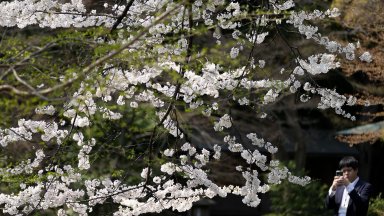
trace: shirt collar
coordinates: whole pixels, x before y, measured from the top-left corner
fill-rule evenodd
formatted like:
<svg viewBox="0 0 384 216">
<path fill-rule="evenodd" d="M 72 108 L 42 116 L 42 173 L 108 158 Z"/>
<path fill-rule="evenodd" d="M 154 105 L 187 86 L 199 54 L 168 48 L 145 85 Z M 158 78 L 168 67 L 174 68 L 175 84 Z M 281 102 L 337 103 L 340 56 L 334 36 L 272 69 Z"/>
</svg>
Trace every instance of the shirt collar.
<svg viewBox="0 0 384 216">
<path fill-rule="evenodd" d="M 357 183 L 359 179 L 359 177 L 357 177 L 351 184 L 354 188 Z"/>
</svg>

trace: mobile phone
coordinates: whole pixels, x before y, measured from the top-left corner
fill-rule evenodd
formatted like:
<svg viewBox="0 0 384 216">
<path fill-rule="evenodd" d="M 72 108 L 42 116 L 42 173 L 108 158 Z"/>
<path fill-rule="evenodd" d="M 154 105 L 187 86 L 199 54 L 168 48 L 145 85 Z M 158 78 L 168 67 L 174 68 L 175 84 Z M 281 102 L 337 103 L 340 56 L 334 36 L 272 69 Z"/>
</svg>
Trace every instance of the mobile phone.
<svg viewBox="0 0 384 216">
<path fill-rule="evenodd" d="M 342 176 L 343 174 L 344 173 L 340 170 L 336 170 L 336 176 Z"/>
</svg>

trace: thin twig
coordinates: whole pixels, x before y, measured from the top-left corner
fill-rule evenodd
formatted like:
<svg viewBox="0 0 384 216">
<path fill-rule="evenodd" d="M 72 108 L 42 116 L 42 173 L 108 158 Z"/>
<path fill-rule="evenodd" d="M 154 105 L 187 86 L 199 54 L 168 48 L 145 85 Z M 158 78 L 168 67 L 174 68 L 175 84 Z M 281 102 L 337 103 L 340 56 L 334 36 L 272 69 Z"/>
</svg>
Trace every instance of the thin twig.
<svg viewBox="0 0 384 216">
<path fill-rule="evenodd" d="M 18 81 L 32 91 L 32 95 L 33 94 L 45 100 L 48 100 L 48 98 L 42 95 L 34 88 L 25 81 L 19 77 L 16 70 L 12 67 L 13 74 L 17 81 Z"/>
<path fill-rule="evenodd" d="M 23 63 L 28 61 L 33 57 L 39 54 L 52 46 L 56 45 L 56 42 L 53 42 L 46 44 L 44 47 L 40 48 L 36 51 L 30 55 L 28 57 L 21 60 L 15 64 L 14 65 L 18 65 L 23 64 Z M 11 72 L 14 66 L 12 65 L 11 65 L 9 69 L 4 72 L 4 73 L 0 75 L 0 80 L 1 80 Z M 18 55 L 20 55 L 21 51 Z"/>
</svg>

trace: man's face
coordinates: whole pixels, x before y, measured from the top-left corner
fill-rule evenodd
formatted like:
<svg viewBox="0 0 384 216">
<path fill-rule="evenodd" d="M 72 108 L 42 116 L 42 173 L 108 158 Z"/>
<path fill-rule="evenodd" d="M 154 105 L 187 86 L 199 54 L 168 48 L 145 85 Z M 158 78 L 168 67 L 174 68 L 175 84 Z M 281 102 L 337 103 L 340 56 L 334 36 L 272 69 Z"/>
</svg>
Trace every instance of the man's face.
<svg viewBox="0 0 384 216">
<path fill-rule="evenodd" d="M 352 182 L 357 178 L 358 169 L 356 167 L 356 170 L 351 167 L 344 167 L 340 170 L 343 172 L 343 177 L 348 179 L 351 183 Z"/>
</svg>

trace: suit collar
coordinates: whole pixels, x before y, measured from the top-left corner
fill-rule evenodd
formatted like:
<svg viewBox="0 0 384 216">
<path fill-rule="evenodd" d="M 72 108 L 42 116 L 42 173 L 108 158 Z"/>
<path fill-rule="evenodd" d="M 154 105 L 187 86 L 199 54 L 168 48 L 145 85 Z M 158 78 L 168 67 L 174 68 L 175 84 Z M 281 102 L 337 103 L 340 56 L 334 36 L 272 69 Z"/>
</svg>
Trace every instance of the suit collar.
<svg viewBox="0 0 384 216">
<path fill-rule="evenodd" d="M 360 188 L 365 182 L 359 179 L 359 182 L 358 180 L 355 186 L 356 191 L 357 190 L 361 189 Z"/>
</svg>

